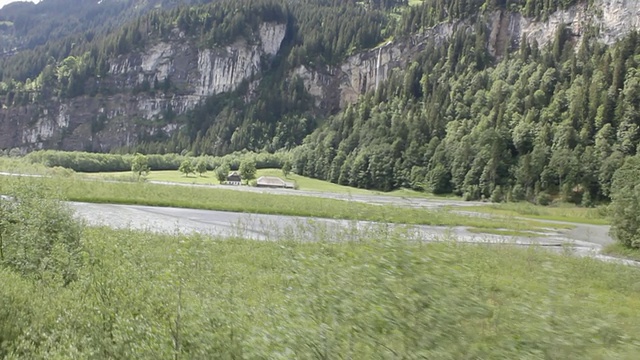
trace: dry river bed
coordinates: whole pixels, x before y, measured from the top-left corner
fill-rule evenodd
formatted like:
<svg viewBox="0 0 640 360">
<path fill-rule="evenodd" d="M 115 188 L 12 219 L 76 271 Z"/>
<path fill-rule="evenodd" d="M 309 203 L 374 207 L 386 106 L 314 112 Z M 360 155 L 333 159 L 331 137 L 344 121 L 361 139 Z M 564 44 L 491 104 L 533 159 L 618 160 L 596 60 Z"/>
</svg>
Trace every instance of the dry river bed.
<svg viewBox="0 0 640 360">
<path fill-rule="evenodd" d="M 612 240 L 608 235 L 608 227 L 602 226 L 575 224 L 573 229 L 563 230 L 550 228 L 534 237 L 526 237 L 471 233 L 464 227 L 451 227 L 387 224 L 364 221 L 342 220 L 289 216 L 239 213 L 192 209 L 130 205 L 97 204 L 70 202 L 76 214 L 90 225 L 146 230 L 169 233 L 198 233 L 219 237 L 239 237 L 249 239 L 268 241 L 287 239 L 302 241 L 359 241 L 370 237 L 401 236 L 420 241 L 453 241 L 463 243 L 492 244 L 504 244 L 516 246 L 540 246 L 563 252 L 570 252 L 577 255 L 594 257 L 603 260 L 637 265 L 636 262 L 618 259 L 600 254 L 603 245 L 609 244 Z M 441 201 L 447 203 L 440 206 L 450 205 L 447 201 Z"/>
</svg>

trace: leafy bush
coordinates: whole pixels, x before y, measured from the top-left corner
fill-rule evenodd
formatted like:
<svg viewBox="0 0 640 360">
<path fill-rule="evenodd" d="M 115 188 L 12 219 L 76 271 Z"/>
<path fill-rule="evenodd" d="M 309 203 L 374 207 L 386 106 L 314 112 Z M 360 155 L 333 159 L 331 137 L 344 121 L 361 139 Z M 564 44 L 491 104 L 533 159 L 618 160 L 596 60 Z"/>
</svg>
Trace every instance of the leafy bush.
<svg viewBox="0 0 640 360">
<path fill-rule="evenodd" d="M 501 186 L 498 185 L 493 191 L 490 198 L 491 202 L 498 203 L 503 201 L 504 199 L 504 194 Z"/>
<path fill-rule="evenodd" d="M 215 169 L 215 171 L 216 177 L 221 184 L 222 184 L 226 181 L 230 171 L 230 167 L 229 165 L 225 163 L 226 164 L 222 164 Z"/>
<path fill-rule="evenodd" d="M 142 154 L 136 154 L 133 159 L 131 166 L 131 170 L 134 175 L 138 181 L 141 177 L 143 178 L 148 175 L 150 169 L 149 164 L 148 157 Z"/>
<path fill-rule="evenodd" d="M 595 205 L 592 197 L 590 191 L 589 192 L 588 190 L 583 193 L 581 201 L 581 205 L 585 207 L 589 207 L 590 208 L 595 206 L 593 205 Z"/>
<path fill-rule="evenodd" d="M 526 197 L 526 192 L 524 188 L 519 184 L 516 184 L 513 188 L 511 192 L 511 200 L 516 202 L 523 201 Z"/>
<path fill-rule="evenodd" d="M 635 157 L 627 159 L 622 167 L 615 172 L 613 179 L 611 196 L 612 202 L 609 209 L 612 220 L 611 234 L 617 240 L 625 246 L 631 248 L 640 248 L 640 155 L 636 155 Z"/>
<path fill-rule="evenodd" d="M 76 172 L 71 169 L 65 168 L 59 166 L 55 166 L 48 171 L 47 172 L 48 175 L 62 177 L 71 177 L 76 174 L 74 173 Z"/>
<path fill-rule="evenodd" d="M 40 280 L 57 279 L 66 285 L 75 279 L 80 265 L 80 258 L 82 226 L 73 216 L 72 211 L 62 203 L 51 198 L 50 189 L 32 183 L 28 185 L 21 185 L 8 191 L 10 196 L 0 200 L 0 264 L 8 267 L 25 276 Z"/>
<path fill-rule="evenodd" d="M 242 178 L 243 179 L 247 181 L 254 179 L 256 175 L 257 169 L 256 162 L 252 159 L 246 159 L 241 162 L 239 170 Z"/>
<path fill-rule="evenodd" d="M 542 193 L 539 193 L 536 199 L 537 204 L 544 206 L 547 206 L 551 204 L 553 199 L 552 198 L 549 194 L 545 192 L 540 192 Z"/>
</svg>

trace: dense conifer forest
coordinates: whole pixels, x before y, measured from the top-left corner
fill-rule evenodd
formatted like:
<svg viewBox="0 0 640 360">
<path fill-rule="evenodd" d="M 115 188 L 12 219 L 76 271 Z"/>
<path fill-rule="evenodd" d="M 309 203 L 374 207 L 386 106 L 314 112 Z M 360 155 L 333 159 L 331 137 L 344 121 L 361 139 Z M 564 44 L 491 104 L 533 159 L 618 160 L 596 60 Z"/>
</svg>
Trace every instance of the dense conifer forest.
<svg viewBox="0 0 640 360">
<path fill-rule="evenodd" d="M 471 199 L 532 198 L 542 192 L 561 193 L 574 201 L 587 203 L 609 195 L 612 175 L 627 156 L 636 155 L 638 140 L 640 80 L 638 69 L 640 49 L 638 34 L 633 33 L 610 49 L 588 38 L 576 50 L 560 30 L 555 42 L 545 49 L 524 41 L 519 51 L 498 62 L 488 60 L 484 48 L 476 48 L 477 41 L 467 33 L 456 33 L 449 44 L 433 45 L 403 73 L 398 73 L 374 94 L 369 94 L 356 105 L 329 119 L 297 149 L 296 167 L 304 174 L 358 187 L 388 190 L 401 186 L 426 189 L 435 193 L 453 192 Z"/>
</svg>

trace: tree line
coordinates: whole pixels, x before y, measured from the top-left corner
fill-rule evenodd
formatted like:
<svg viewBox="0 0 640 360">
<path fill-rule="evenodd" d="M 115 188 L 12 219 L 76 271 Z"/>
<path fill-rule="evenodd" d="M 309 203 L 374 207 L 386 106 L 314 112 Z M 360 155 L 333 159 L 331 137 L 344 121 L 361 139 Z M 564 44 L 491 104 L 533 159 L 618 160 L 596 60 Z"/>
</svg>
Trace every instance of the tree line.
<svg viewBox="0 0 640 360">
<path fill-rule="evenodd" d="M 194 156 L 190 153 L 180 154 L 145 154 L 144 163 L 135 165 L 136 161 L 140 161 L 140 157 L 135 154 L 111 154 L 80 152 L 69 152 L 49 150 L 30 152 L 24 157 L 25 161 L 37 164 L 42 164 L 48 167 L 60 167 L 79 172 L 115 172 L 128 171 L 134 168 L 148 171 L 159 170 L 178 170 L 183 162 L 187 161 L 192 164 L 204 163 L 206 170 L 213 170 L 223 165 L 228 165 L 231 170 L 238 170 L 243 162 L 254 162 L 256 169 L 275 168 L 280 168 L 289 161 L 291 155 L 287 152 L 265 153 L 257 153 L 245 151 L 228 154 L 224 156 Z"/>
</svg>

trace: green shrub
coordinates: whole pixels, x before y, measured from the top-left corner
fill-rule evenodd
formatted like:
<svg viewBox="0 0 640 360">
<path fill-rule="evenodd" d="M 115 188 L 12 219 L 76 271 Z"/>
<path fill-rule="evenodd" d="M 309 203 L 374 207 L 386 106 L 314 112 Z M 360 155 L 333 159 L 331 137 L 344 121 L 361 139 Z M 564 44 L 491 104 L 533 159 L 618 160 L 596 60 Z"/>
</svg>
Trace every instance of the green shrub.
<svg viewBox="0 0 640 360">
<path fill-rule="evenodd" d="M 0 264 L 8 267 L 25 276 L 39 280 L 56 279 L 67 284 L 75 279 L 80 265 L 80 258 L 82 226 L 73 216 L 72 211 L 65 205 L 59 201 L 51 198 L 50 189 L 32 183 L 28 185 L 21 185 L 10 190 L 9 196 L 0 200 Z"/>
<path fill-rule="evenodd" d="M 612 220 L 611 234 L 614 238 L 625 246 L 631 248 L 640 248 L 640 154 L 634 157 L 628 158 L 622 167 L 616 171 L 613 178 L 611 198 L 610 213 Z"/>
<path fill-rule="evenodd" d="M 549 194 L 545 192 L 540 192 L 536 198 L 536 203 L 543 206 L 547 206 L 551 204 L 553 199 L 552 198 Z"/>
<path fill-rule="evenodd" d="M 594 207 L 594 202 L 590 192 L 588 190 L 584 192 L 581 201 L 581 205 L 589 208 Z"/>
<path fill-rule="evenodd" d="M 504 199 L 504 194 L 501 186 L 496 186 L 496 187 L 493 191 L 490 198 L 491 202 L 498 203 L 503 201 Z"/>
<path fill-rule="evenodd" d="M 42 164 L 48 167 L 61 167 L 73 170 L 77 172 L 118 172 L 131 170 L 134 155 L 128 154 L 110 154 L 46 150 L 29 153 L 24 159 L 35 164 Z M 209 169 L 214 169 L 225 163 L 230 165 L 231 170 L 238 170 L 243 161 L 253 161 L 257 169 L 274 168 L 281 168 L 290 155 L 286 152 L 270 153 L 237 152 L 220 157 L 206 156 L 196 157 L 178 154 L 147 154 L 148 165 L 151 170 L 178 170 L 180 166 L 186 159 L 193 162 L 204 161 Z"/>
<path fill-rule="evenodd" d="M 525 200 L 526 196 L 526 192 L 524 188 L 519 184 L 516 184 L 511 191 L 511 200 L 517 202 Z"/>
</svg>

